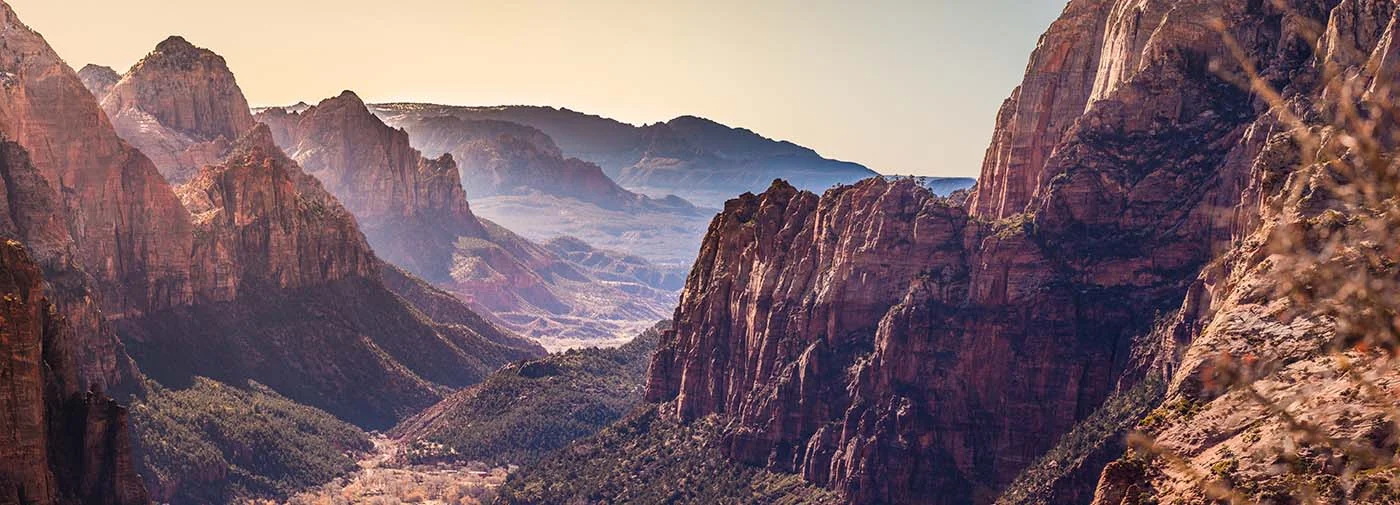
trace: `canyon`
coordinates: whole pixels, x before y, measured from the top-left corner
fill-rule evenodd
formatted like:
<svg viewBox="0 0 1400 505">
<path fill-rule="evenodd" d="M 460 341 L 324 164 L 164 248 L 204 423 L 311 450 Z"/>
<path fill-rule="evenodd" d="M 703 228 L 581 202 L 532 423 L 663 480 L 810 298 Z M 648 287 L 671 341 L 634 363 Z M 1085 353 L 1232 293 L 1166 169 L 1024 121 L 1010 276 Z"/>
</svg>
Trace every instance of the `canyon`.
<svg viewBox="0 0 1400 505">
<path fill-rule="evenodd" d="M 371 113 L 357 95 L 348 91 L 298 112 L 277 108 L 262 110 L 256 118 L 269 126 L 278 145 L 305 166 L 355 215 L 372 247 L 383 258 L 453 294 L 508 329 L 557 348 L 620 341 L 664 317 L 673 304 L 674 291 L 644 282 L 601 281 L 587 266 L 569 262 L 548 248 L 473 214 L 453 155 L 446 152 L 431 160 L 412 147 L 408 132 L 388 126 Z"/>
<path fill-rule="evenodd" d="M 496 496 L 499 503 L 1206 504 L 1226 500 L 1290 504 L 1308 492 L 1328 503 L 1391 503 L 1395 453 L 1393 349 L 1369 340 L 1352 318 L 1375 317 L 1390 329 L 1394 309 L 1315 299 L 1354 250 L 1383 289 L 1396 264 L 1387 241 L 1367 239 L 1395 219 L 1393 190 L 1381 186 L 1381 211 L 1353 204 L 1370 169 L 1393 168 L 1388 86 L 1395 78 L 1400 6 L 1395 0 L 1070 0 L 1030 55 L 1023 81 L 1000 108 L 978 181 L 881 176 L 862 166 L 691 115 L 640 127 L 555 107 L 368 104 L 350 90 L 312 105 L 250 109 L 226 60 L 180 37 L 169 37 L 123 75 L 95 64 L 75 72 L 0 0 L 0 504 L 328 500 L 349 492 L 387 495 L 379 481 L 427 482 L 458 498 Z M 303 458 L 302 468 L 267 469 L 268 458 Z"/>
<path fill-rule="evenodd" d="M 1361 368 L 1359 377 L 1337 368 L 1347 362 L 1378 363 L 1363 351 L 1331 354 L 1335 325 L 1326 318 L 1289 318 L 1271 296 L 1281 230 L 1324 226 L 1323 210 L 1339 206 L 1318 177 L 1299 176 L 1304 168 L 1287 121 L 1293 110 L 1322 117 L 1340 88 L 1377 93 L 1391 77 L 1396 6 L 1390 1 L 1265 2 L 1072 0 L 1032 54 L 1024 81 L 1002 108 L 978 186 L 966 197 L 941 198 L 912 181 L 871 179 L 817 195 L 778 181 L 763 193 L 731 200 L 712 223 L 675 313 L 676 331 L 663 339 L 649 371 L 647 400 L 660 404 L 660 417 L 714 427 L 711 439 L 729 460 L 801 477 L 838 493 L 846 503 L 1204 503 L 1231 488 L 1247 497 L 1277 501 L 1308 488 L 1336 500 L 1375 498 L 1376 484 L 1343 486 L 1352 469 L 1322 443 L 1293 455 L 1255 448 L 1289 446 L 1291 419 L 1311 419 L 1326 436 L 1385 451 L 1384 398 L 1347 402 L 1360 387 L 1393 391 L 1394 377 L 1382 363 Z M 1280 405 L 1256 403 L 1247 391 L 1215 392 L 1209 385 L 1233 359 L 1259 365 L 1261 394 Z M 562 466 L 527 476 L 520 489 L 563 478 L 570 485 L 588 486 L 603 493 L 626 477 L 604 473 L 573 485 Z M 1188 458 L 1189 469 L 1127 447 L 1135 430 L 1158 435 L 1158 450 Z M 623 460 L 677 441 L 641 425 Z M 1282 105 L 1232 80 L 1255 70 L 1269 89 L 1283 90 Z M 1298 458 L 1282 476 L 1269 462 Z"/>
</svg>

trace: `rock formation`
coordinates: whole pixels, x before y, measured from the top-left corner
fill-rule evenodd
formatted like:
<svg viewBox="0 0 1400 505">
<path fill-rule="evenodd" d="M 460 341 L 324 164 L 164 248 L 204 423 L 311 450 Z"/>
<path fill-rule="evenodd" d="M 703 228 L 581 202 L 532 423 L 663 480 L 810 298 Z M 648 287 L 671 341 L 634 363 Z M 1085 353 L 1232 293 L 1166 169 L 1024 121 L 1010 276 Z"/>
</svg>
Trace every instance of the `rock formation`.
<svg viewBox="0 0 1400 505">
<path fill-rule="evenodd" d="M 762 190 L 773 178 L 783 178 L 804 189 L 821 191 L 835 184 L 854 182 L 878 174 L 859 165 L 826 159 L 809 149 L 787 142 L 770 140 L 746 129 L 732 128 L 703 118 L 684 116 L 668 122 L 640 127 L 564 109 L 520 106 L 492 107 L 459 107 L 429 104 L 398 103 L 373 106 L 374 111 L 392 124 L 406 127 L 445 116 L 455 117 L 470 122 L 483 120 L 516 123 L 537 129 L 553 139 L 564 156 L 577 158 L 598 165 L 607 176 L 629 190 L 644 194 L 662 195 L 673 194 L 702 207 L 720 207 L 725 200 L 743 192 Z"/>
<path fill-rule="evenodd" d="M 540 347 L 503 333 L 479 318 L 469 319 L 438 306 L 431 310 L 454 318 L 442 321 L 431 319 L 391 292 L 382 281 L 380 264 L 352 217 L 324 188 L 277 147 L 267 126 L 259 124 L 237 141 L 224 161 L 204 167 L 179 193 L 195 219 L 194 270 L 191 275 L 197 304 L 122 321 L 119 325 L 136 360 L 148 374 L 164 384 L 180 387 L 199 375 L 231 383 L 255 380 L 294 400 L 316 406 L 363 427 L 382 428 L 438 400 L 446 390 L 475 383 L 503 363 L 542 354 Z"/>
<path fill-rule="evenodd" d="M 136 390 L 138 373 L 113 335 L 119 334 L 145 372 L 166 385 L 178 387 L 201 375 L 235 383 L 257 380 L 301 402 L 323 407 L 360 425 L 382 427 L 438 400 L 446 390 L 473 383 L 506 362 L 542 355 L 543 349 L 479 320 L 434 321 L 386 288 L 377 261 L 348 212 L 273 144 L 267 128 L 255 129 L 243 98 L 219 57 L 172 37 L 116 85 L 109 103 L 132 104 L 175 129 L 220 137 L 241 126 L 249 130 L 231 154 L 181 190 L 195 218 L 149 160 L 119 137 L 92 95 L 41 37 L 18 21 L 7 5 L 0 4 L 0 19 L 5 25 L 0 61 L 8 81 L 0 95 L 0 133 L 14 142 L 0 151 L 11 174 L 5 176 L 6 232 L 28 244 L 48 277 L 48 297 L 76 333 L 73 395 L 90 387 L 124 394 Z M 84 414 L 125 436 L 118 419 L 102 410 L 94 394 Z M 99 449 L 97 436 L 65 438 Z"/>
<path fill-rule="evenodd" d="M 434 116 L 411 112 L 388 114 L 386 109 L 375 108 L 387 124 L 406 130 L 413 145 L 433 157 L 448 153 L 458 162 L 463 186 L 472 202 L 473 212 L 541 243 L 567 235 L 604 249 L 621 250 L 674 270 L 688 268 L 713 211 L 697 207 L 676 196 L 656 199 L 628 191 L 613 181 L 598 165 L 575 158 L 566 158 L 551 138 L 533 127 L 499 120 L 462 119 L 454 116 Z"/>
<path fill-rule="evenodd" d="M 387 127 L 368 111 L 357 95 L 347 91 L 299 114 L 274 109 L 260 114 L 259 120 L 271 126 L 278 144 L 296 159 L 355 215 L 370 242 L 381 257 L 433 282 L 449 279 L 456 237 L 479 237 L 485 234 L 483 226 L 472 214 L 457 174 L 456 164 L 450 155 L 428 160 L 410 146 L 407 133 Z"/>
<path fill-rule="evenodd" d="M 58 201 L 21 146 L 5 141 L 0 151 L 0 238 L 0 292 L 4 292 L 0 310 L 0 368 L 6 371 L 0 383 L 0 409 L 7 413 L 0 421 L 0 504 L 145 504 L 146 497 L 131 456 L 126 410 L 104 394 L 107 390 L 128 391 L 134 387 L 136 371 L 87 294 L 87 278 L 71 264 L 73 246 L 56 206 Z"/>
<path fill-rule="evenodd" d="M 1287 335 L 1299 330 L 1268 320 L 1252 302 L 1206 320 L 1198 319 L 1235 295 L 1218 287 L 1231 268 L 1256 269 L 1262 255 L 1230 256 L 1231 245 L 1246 243 L 1289 168 L 1278 145 L 1281 129 L 1267 102 L 1226 78 L 1243 72 L 1222 36 L 1208 27 L 1219 18 L 1270 83 L 1300 97 L 1321 94 L 1310 26 L 1327 26 L 1324 38 L 1362 45 L 1350 61 L 1367 62 L 1395 8 L 1390 2 L 1300 1 L 1281 7 L 1265 2 L 1073 0 L 1039 44 L 1024 82 L 1003 108 L 979 187 L 967 207 L 933 197 L 910 182 L 867 181 L 817 196 L 780 183 L 761 194 L 733 199 L 713 222 L 676 314 L 677 334 L 658 351 L 651 369 L 648 399 L 673 402 L 679 417 L 694 419 L 716 414 L 728 420 L 725 453 L 738 461 L 791 472 L 838 491 L 854 503 L 987 503 L 1109 397 L 1135 389 L 1150 372 L 1176 370 L 1168 396 L 1199 379 L 1222 347 L 1241 351 L 1247 333 Z M 1199 419 L 1173 427 L 1180 445 L 1209 464 L 1219 456 Z M 1093 467 L 1073 470 L 1045 501 L 1081 504 L 1091 493 Z M 1105 474 L 1099 502 L 1119 504 L 1133 482 L 1120 464 Z M 1190 496 L 1169 471 L 1156 498 Z M 1111 452 L 1124 433 L 1103 433 Z M 1290 385 L 1308 374 L 1297 373 L 1276 379 Z M 1223 402 L 1218 419 L 1240 403 Z"/>
<path fill-rule="evenodd" d="M 224 59 L 211 51 L 196 47 L 181 37 L 173 36 L 160 43 L 155 50 L 137 63 L 104 94 L 96 94 L 119 135 L 149 157 L 171 184 L 185 184 L 201 167 L 219 160 L 228 150 L 234 141 L 254 124 L 248 105 Z"/>
<path fill-rule="evenodd" d="M 406 131 L 389 127 L 373 115 L 356 94 L 348 91 L 299 113 L 274 108 L 260 113 L 258 119 L 269 126 L 278 144 L 307 168 L 353 213 L 378 256 L 453 293 L 509 328 L 531 337 L 547 339 L 547 344 L 561 346 L 621 338 L 661 318 L 673 302 L 666 292 L 650 289 L 630 290 L 594 279 L 584 268 L 571 264 L 545 248 L 471 213 L 453 156 L 446 154 L 430 160 L 411 147 Z"/>
<path fill-rule="evenodd" d="M 189 215 L 149 159 L 118 137 L 90 92 L 78 77 L 40 36 L 22 23 L 7 4 L 0 3 L 0 21 L 6 28 L 0 53 L 0 66 L 6 84 L 0 92 L 0 133 L 27 149 L 33 162 L 60 200 L 58 205 L 75 246 L 76 263 L 95 279 L 97 298 L 108 317 L 119 318 L 191 302 L 189 267 L 192 232 Z"/>
<path fill-rule="evenodd" d="M 629 208 L 638 210 L 663 204 L 624 189 L 615 183 L 596 165 L 574 158 L 565 158 L 552 139 L 539 130 L 520 124 L 491 120 L 465 120 L 451 116 L 428 117 L 405 116 L 396 121 L 391 117 L 388 122 L 407 131 L 414 146 L 431 155 L 451 154 L 460 166 L 461 174 L 468 196 L 472 198 L 533 193 L 542 193 L 589 202 L 604 208 Z"/>
<path fill-rule="evenodd" d="M 78 75 L 86 88 L 96 97 L 100 99 L 108 94 L 112 88 L 122 78 L 116 71 L 109 67 L 92 64 L 87 64 L 79 71 Z"/>
<path fill-rule="evenodd" d="M 208 166 L 178 192 L 194 218 L 196 230 L 192 279 L 200 301 L 226 301 L 236 299 L 245 283 L 260 288 L 290 289 L 337 281 L 352 277 L 373 278 L 378 276 L 376 257 L 356 227 L 354 217 L 320 186 L 319 181 L 303 172 L 276 146 L 266 125 L 257 125 L 236 142 L 223 162 Z"/>
</svg>

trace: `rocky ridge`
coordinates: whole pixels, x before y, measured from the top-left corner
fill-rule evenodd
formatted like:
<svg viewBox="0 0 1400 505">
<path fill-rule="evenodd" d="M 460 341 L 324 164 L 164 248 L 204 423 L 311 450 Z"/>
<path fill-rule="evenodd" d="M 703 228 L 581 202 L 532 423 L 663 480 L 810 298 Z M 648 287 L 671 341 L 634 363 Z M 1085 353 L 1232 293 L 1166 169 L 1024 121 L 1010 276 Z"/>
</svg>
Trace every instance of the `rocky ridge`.
<svg viewBox="0 0 1400 505">
<path fill-rule="evenodd" d="M 1259 2 L 1073 0 L 1036 48 L 1025 81 L 1003 109 L 980 184 L 967 207 L 933 197 L 909 182 L 867 181 L 817 196 L 780 183 L 763 193 L 733 200 L 713 223 L 682 297 L 674 340 L 663 341 L 651 368 L 648 399 L 673 402 L 681 419 L 726 418 L 724 453 L 735 460 L 801 475 L 858 503 L 987 503 L 1115 394 L 1127 394 L 1154 373 L 1167 373 L 1169 402 L 1213 365 L 1210 356 L 1252 334 L 1292 334 L 1247 305 L 1200 320 L 1221 302 L 1222 256 L 1255 269 L 1262 257 L 1228 253 L 1257 229 L 1281 174 L 1290 170 L 1276 140 L 1282 132 L 1268 103 L 1225 78 L 1242 72 L 1223 36 L 1207 28 L 1218 18 L 1272 85 L 1301 97 L 1320 95 L 1310 26 L 1326 26 L 1327 40 L 1361 41 L 1358 61 L 1378 61 L 1380 34 L 1395 10 L 1389 2 L 1293 2 L 1284 7 Z M 1108 445 L 1038 495 L 1043 502 L 1082 503 L 1094 494 L 1094 475 L 1131 425 L 1101 434 Z M 1101 503 L 1135 503 L 1141 483 L 1112 464 L 1097 492 Z M 1207 427 L 1199 417 L 1179 425 L 1179 440 L 1207 466 L 1220 460 L 1220 449 L 1198 443 Z M 1154 483 L 1156 499 L 1191 496 L 1186 486 L 1169 472 Z M 1283 385 L 1304 383 L 1297 374 L 1277 379 Z M 1227 399 L 1218 412 L 1241 407 Z"/>
<path fill-rule="evenodd" d="M 146 503 L 145 491 L 133 465 L 126 409 L 106 395 L 133 391 L 140 376 L 89 295 L 92 281 L 73 265 L 73 245 L 56 207 L 59 201 L 32 163 L 24 148 L 6 140 L 0 150 L 0 238 L 0 289 L 3 293 L 0 338 L 6 380 L 0 382 L 0 408 L 9 413 L 0 424 L 0 503 L 64 504 L 69 503 L 136 504 Z"/>
<path fill-rule="evenodd" d="M 173 184 L 184 184 L 205 165 L 218 161 L 231 148 L 231 144 L 251 128 L 254 122 L 246 101 L 224 59 L 211 51 L 196 47 L 181 37 L 173 36 L 162 42 L 149 54 L 138 62 L 104 94 L 96 95 L 120 136 L 151 158 L 163 176 Z"/>
<path fill-rule="evenodd" d="M 670 310 L 670 293 L 643 285 L 623 286 L 596 280 L 586 268 L 568 262 L 547 249 L 472 213 L 452 154 L 429 160 L 412 147 L 407 132 L 385 125 L 350 91 L 298 113 L 275 108 L 262 111 L 257 118 L 269 126 L 278 144 L 302 164 L 355 215 L 371 245 L 382 258 L 449 291 L 511 329 L 559 347 L 615 338 L 644 328 Z"/>
<path fill-rule="evenodd" d="M 749 130 L 729 127 L 706 119 L 689 116 L 641 127 L 565 109 L 526 106 L 466 107 L 429 104 L 394 103 L 372 105 L 374 111 L 389 122 L 408 125 L 446 116 L 467 121 L 501 121 L 525 125 L 543 132 L 556 143 L 563 155 L 598 165 L 606 175 L 628 190 L 647 195 L 675 195 L 702 207 L 718 207 L 734 195 L 749 191 L 761 191 L 773 178 L 783 178 L 802 188 L 819 191 L 839 183 L 851 183 L 878 174 L 860 165 L 826 159 L 809 149 L 787 142 L 767 139 Z"/>
</svg>

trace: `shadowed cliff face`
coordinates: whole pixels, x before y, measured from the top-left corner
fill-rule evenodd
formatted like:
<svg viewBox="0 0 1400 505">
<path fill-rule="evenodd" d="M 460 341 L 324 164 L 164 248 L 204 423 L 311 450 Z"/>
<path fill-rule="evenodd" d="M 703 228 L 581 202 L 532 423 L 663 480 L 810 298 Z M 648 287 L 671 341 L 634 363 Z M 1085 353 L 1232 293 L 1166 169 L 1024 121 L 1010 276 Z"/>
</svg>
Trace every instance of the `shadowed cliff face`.
<svg viewBox="0 0 1400 505">
<path fill-rule="evenodd" d="M 663 341 L 650 369 L 649 400 L 674 400 L 679 416 L 693 419 L 717 413 L 729 418 L 726 453 L 739 461 L 802 474 L 809 480 L 840 491 L 855 503 L 988 503 L 1024 469 L 1113 393 L 1134 386 L 1154 360 L 1171 359 L 1153 331 L 1179 311 L 1196 311 L 1192 288 L 1205 265 L 1229 250 L 1234 234 L 1257 224 L 1262 189 L 1246 190 L 1260 175 L 1256 166 L 1271 127 L 1267 106 L 1222 77 L 1240 71 L 1209 19 L 1224 18 L 1230 34 L 1278 87 L 1313 91 L 1311 41 L 1302 37 L 1309 22 L 1325 26 L 1337 2 L 1293 2 L 1286 10 L 1261 2 L 1075 0 L 1041 40 L 1024 81 L 1002 111 L 981 183 L 967 209 L 934 197 L 909 182 L 866 181 L 813 196 L 780 183 L 761 194 L 732 199 L 713 223 L 682 297 L 674 340 Z M 1093 482 L 1081 477 L 1059 499 L 1085 501 Z"/>
<path fill-rule="evenodd" d="M 220 160 L 235 141 L 254 124 L 248 105 L 224 59 L 209 50 L 196 47 L 181 37 L 169 37 L 137 63 L 104 93 L 94 92 L 119 135 L 152 159 L 163 176 L 173 184 L 186 183 L 201 167 Z M 93 69 L 89 74 L 99 81 L 106 79 Z"/>
<path fill-rule="evenodd" d="M 86 298 L 89 279 L 71 265 L 72 244 L 54 206 L 57 201 L 21 146 L 5 141 L 0 151 L 0 236 L 5 238 L 0 247 L 0 357 L 0 370 L 6 371 L 0 381 L 0 409 L 7 413 L 0 421 L 0 504 L 61 504 L 65 503 L 134 504 L 146 503 L 145 492 L 133 466 L 125 409 L 103 394 L 104 388 L 131 392 L 138 374 L 94 304 Z"/>
</svg>

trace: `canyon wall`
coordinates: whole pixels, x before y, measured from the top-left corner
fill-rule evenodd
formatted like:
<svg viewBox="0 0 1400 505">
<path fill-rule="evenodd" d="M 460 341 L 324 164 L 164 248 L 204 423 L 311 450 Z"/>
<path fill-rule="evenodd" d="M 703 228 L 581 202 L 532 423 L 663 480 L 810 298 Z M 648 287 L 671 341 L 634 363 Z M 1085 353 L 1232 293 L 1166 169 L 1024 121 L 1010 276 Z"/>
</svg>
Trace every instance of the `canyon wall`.
<svg viewBox="0 0 1400 505">
<path fill-rule="evenodd" d="M 713 223 L 683 293 L 674 338 L 664 340 L 651 368 L 648 399 L 672 402 L 684 420 L 718 414 L 730 420 L 724 434 L 729 458 L 799 474 L 858 503 L 988 503 L 1112 395 L 1132 389 L 1152 370 L 1171 369 L 1190 343 L 1189 332 L 1163 333 L 1180 314 L 1200 311 L 1203 271 L 1259 223 L 1258 203 L 1273 193 L 1257 185 L 1275 124 L 1266 101 L 1234 82 L 1244 69 L 1226 41 L 1234 39 L 1271 85 L 1298 93 L 1317 90 L 1311 26 L 1324 26 L 1352 7 L 1333 1 L 1266 2 L 1074 0 L 1040 41 L 1023 82 L 1003 107 L 978 187 L 968 205 L 935 197 L 907 182 L 865 181 L 815 195 L 778 183 L 762 194 L 731 200 Z M 1082 501 L 1092 494 L 1092 478 L 1065 493 Z M 1339 40 L 1377 40 L 1348 30 Z"/>
</svg>

